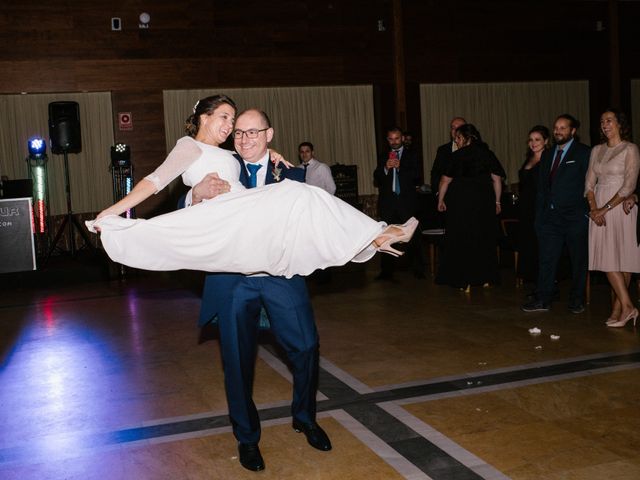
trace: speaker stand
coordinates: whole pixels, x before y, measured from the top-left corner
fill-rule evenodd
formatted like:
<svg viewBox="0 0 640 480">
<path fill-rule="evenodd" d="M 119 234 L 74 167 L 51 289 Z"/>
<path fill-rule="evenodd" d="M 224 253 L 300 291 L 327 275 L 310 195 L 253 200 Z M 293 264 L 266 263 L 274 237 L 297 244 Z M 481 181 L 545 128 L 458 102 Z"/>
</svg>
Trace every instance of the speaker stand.
<svg viewBox="0 0 640 480">
<path fill-rule="evenodd" d="M 59 250 L 70 253 L 71 257 L 75 258 L 76 254 L 74 231 L 74 227 L 83 239 L 85 246 L 95 253 L 96 251 L 92 244 L 86 229 L 80 223 L 77 218 L 73 216 L 72 209 L 70 184 L 69 177 L 68 154 L 67 149 L 63 150 L 64 161 L 65 183 L 67 207 L 67 212 L 51 244 L 44 263 L 47 263 L 51 255 L 56 248 L 58 243 L 62 237 L 66 227 L 68 227 L 69 239 L 69 250 L 59 249 Z"/>
</svg>

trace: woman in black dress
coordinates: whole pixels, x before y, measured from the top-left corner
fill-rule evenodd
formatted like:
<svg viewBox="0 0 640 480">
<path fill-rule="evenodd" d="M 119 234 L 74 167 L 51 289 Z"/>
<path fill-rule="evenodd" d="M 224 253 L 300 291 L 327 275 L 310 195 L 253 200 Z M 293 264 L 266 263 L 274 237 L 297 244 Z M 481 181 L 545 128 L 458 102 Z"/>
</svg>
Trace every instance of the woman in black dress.
<svg viewBox="0 0 640 480">
<path fill-rule="evenodd" d="M 535 215 L 535 206 L 539 173 L 539 162 L 542 154 L 549 146 L 549 131 L 547 127 L 540 125 L 536 125 L 529 131 L 527 153 L 525 162 L 519 172 L 519 204 L 518 209 L 519 213 L 518 236 L 517 244 L 519 253 L 517 276 L 527 282 L 535 283 L 538 275 L 538 249 L 537 238 L 534 227 Z"/>
<path fill-rule="evenodd" d="M 436 283 L 446 284 L 469 291 L 470 285 L 484 285 L 498 282 L 498 264 L 496 248 L 497 238 L 496 217 L 501 211 L 502 180 L 505 176 L 505 172 L 495 155 L 482 140 L 479 131 L 471 124 L 464 124 L 457 129 L 454 139 L 458 147 L 447 170 L 440 180 L 438 210 L 446 213 L 444 246 L 442 262 Z"/>
</svg>

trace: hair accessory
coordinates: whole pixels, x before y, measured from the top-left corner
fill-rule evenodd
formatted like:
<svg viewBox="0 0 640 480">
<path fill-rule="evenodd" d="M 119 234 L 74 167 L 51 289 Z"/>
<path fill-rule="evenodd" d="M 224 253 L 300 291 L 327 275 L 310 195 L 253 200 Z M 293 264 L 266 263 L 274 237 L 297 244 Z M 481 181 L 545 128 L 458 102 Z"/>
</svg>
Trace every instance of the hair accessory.
<svg viewBox="0 0 640 480">
<path fill-rule="evenodd" d="M 195 104 L 193 108 L 193 112 L 195 115 L 196 111 L 196 110 L 200 102 L 200 100 L 198 100 Z"/>
</svg>

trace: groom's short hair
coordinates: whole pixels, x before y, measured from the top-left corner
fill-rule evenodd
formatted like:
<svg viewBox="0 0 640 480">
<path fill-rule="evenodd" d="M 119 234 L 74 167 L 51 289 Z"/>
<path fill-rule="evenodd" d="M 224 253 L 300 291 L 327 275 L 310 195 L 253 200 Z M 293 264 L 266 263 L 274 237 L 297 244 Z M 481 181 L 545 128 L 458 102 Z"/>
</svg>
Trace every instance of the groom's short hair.
<svg viewBox="0 0 640 480">
<path fill-rule="evenodd" d="M 264 123 L 265 123 L 267 128 L 271 128 L 272 126 L 270 119 L 267 114 L 263 110 L 256 108 L 248 108 L 241 112 L 236 118 L 248 112 L 254 112 L 258 113 L 261 118 L 262 118 Z"/>
</svg>

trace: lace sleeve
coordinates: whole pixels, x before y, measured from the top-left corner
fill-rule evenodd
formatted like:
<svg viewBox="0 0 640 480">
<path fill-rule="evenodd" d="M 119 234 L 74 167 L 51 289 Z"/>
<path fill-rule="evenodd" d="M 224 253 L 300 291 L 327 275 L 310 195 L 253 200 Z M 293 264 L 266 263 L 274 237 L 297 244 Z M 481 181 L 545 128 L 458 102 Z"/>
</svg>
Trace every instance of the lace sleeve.
<svg viewBox="0 0 640 480">
<path fill-rule="evenodd" d="M 640 168 L 640 156 L 638 148 L 635 144 L 630 143 L 627 148 L 625 160 L 624 179 L 623 185 L 618 192 L 619 197 L 626 197 L 634 192 Z"/>
<path fill-rule="evenodd" d="M 156 193 L 160 191 L 164 188 L 173 180 L 179 176 L 202 155 L 202 149 L 189 137 L 182 137 L 176 144 L 163 163 L 153 172 L 144 178 L 156 185 Z"/>
<path fill-rule="evenodd" d="M 585 177 L 585 183 L 584 196 L 586 197 L 587 193 L 594 190 L 597 180 L 597 176 L 594 169 L 596 160 L 596 157 L 599 150 L 597 145 L 591 150 L 589 163 L 586 176 Z"/>
</svg>

